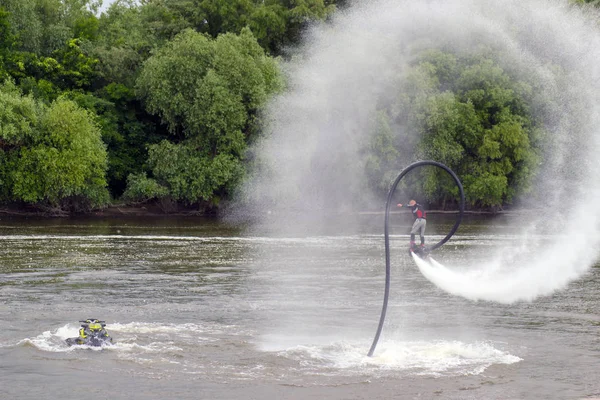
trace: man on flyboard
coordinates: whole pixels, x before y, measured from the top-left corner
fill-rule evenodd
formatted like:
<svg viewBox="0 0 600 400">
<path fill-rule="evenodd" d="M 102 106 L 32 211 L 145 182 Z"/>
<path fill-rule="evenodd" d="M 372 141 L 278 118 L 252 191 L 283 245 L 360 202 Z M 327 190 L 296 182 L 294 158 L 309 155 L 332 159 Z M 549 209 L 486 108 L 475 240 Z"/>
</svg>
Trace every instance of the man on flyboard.
<svg viewBox="0 0 600 400">
<path fill-rule="evenodd" d="M 411 200 L 404 206 L 411 208 L 412 213 L 415 218 L 412 228 L 410 232 L 411 236 L 410 241 L 410 249 L 414 251 L 415 249 L 415 234 L 419 231 L 421 243 L 418 250 L 422 252 L 425 247 L 425 239 L 424 235 L 426 227 L 426 212 L 422 205 L 418 204 L 415 200 Z M 403 204 L 397 204 L 398 207 L 403 207 Z"/>
</svg>

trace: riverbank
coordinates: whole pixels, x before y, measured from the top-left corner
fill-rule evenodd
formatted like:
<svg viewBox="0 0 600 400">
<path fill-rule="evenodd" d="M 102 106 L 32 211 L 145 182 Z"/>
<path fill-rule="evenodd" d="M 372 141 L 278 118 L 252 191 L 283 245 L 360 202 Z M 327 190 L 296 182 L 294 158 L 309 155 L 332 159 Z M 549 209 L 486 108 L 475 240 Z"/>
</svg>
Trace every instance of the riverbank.
<svg viewBox="0 0 600 400">
<path fill-rule="evenodd" d="M 86 212 L 70 212 L 58 209 L 28 206 L 8 206 L 0 207 L 0 215 L 10 216 L 33 217 L 55 217 L 60 218 L 64 217 L 81 216 L 85 217 L 92 216 L 102 217 L 137 216 L 141 217 L 148 216 L 207 216 L 216 215 L 215 211 L 200 211 L 198 207 L 186 207 L 180 206 L 167 209 L 157 203 L 147 203 L 140 205 L 131 205 L 123 204 L 113 205 L 100 209 L 91 210 Z"/>
<path fill-rule="evenodd" d="M 185 206 L 179 205 L 166 208 L 158 202 L 134 205 L 124 204 L 113 205 L 100 209 L 93 210 L 86 212 L 69 212 L 58 209 L 53 209 L 29 206 L 8 206 L 0 207 L 0 216 L 31 217 L 48 217 L 65 218 L 77 216 L 80 217 L 117 217 L 121 216 L 134 217 L 181 216 L 204 216 L 202 217 L 218 216 L 218 211 L 214 209 L 208 211 L 199 209 L 199 206 Z M 526 210 L 506 210 L 470 210 L 464 211 L 465 215 L 512 215 L 527 212 Z M 384 209 L 379 210 L 369 210 L 345 212 L 342 214 L 373 215 L 381 215 L 385 213 Z M 426 212 L 431 215 L 438 214 L 455 214 L 459 211 L 453 210 L 437 210 L 433 209 Z M 401 214 L 410 212 L 403 210 L 392 210 L 391 214 Z"/>
</svg>

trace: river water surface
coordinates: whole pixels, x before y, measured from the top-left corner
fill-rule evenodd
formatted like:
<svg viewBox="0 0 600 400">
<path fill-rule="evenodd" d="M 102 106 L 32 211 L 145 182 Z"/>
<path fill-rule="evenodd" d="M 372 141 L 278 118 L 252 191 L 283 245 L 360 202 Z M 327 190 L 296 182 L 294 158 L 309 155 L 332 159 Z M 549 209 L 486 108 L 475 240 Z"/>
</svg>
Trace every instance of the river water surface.
<svg viewBox="0 0 600 400">
<path fill-rule="evenodd" d="M 365 216 L 369 221 L 334 231 L 308 235 L 271 235 L 206 219 L 172 218 L 78 220 L 0 219 L 0 399 L 79 399 L 92 396 L 109 399 L 576 399 L 600 397 L 600 269 L 596 267 L 564 290 L 538 300 L 507 305 L 490 302 L 475 302 L 446 294 L 426 280 L 406 254 L 407 235 L 392 235 L 392 288 L 386 324 L 374 357 L 366 357 L 379 320 L 385 273 L 381 215 Z M 517 240 L 503 219 L 470 219 L 462 225 L 457 235 L 435 255 L 439 262 L 481 257 L 494 246 Z M 79 319 L 103 318 L 116 344 L 100 349 L 67 347 L 63 339 L 77 335 Z M 431 240 L 441 237 L 452 221 L 431 226 Z"/>
</svg>

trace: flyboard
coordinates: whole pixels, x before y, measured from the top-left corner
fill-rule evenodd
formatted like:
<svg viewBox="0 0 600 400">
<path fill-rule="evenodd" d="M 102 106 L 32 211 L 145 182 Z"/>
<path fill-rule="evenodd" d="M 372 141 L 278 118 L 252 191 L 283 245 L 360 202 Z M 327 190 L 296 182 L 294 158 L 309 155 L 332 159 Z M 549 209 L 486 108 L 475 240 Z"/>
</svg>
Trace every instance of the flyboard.
<svg viewBox="0 0 600 400">
<path fill-rule="evenodd" d="M 422 249 L 410 249 L 409 252 L 413 257 L 418 257 L 423 260 L 430 259 L 430 253 L 444 244 L 455 234 L 461 222 L 464 213 L 465 201 L 463 186 L 455 173 L 447 166 L 439 162 L 426 160 L 417 162 L 411 164 L 403 170 L 401 172 L 394 182 L 388 194 L 386 205 L 384 233 L 385 245 L 385 252 L 386 272 L 384 296 L 382 310 L 378 327 L 372 344 L 368 354 L 370 358 L 373 354 L 376 347 L 384 324 L 389 297 L 390 282 L 391 278 L 389 231 L 389 217 L 393 196 L 398 185 L 405 175 L 414 169 L 425 166 L 434 166 L 442 169 L 451 176 L 459 190 L 460 199 L 459 206 L 459 212 L 455 223 L 449 233 L 441 240 L 437 243 L 429 247 Z"/>
<path fill-rule="evenodd" d="M 430 258 L 430 250 L 426 247 L 423 248 L 419 247 L 415 247 L 413 248 L 409 248 L 409 255 L 413 256 L 418 257 L 425 260 L 426 259 Z"/>
</svg>

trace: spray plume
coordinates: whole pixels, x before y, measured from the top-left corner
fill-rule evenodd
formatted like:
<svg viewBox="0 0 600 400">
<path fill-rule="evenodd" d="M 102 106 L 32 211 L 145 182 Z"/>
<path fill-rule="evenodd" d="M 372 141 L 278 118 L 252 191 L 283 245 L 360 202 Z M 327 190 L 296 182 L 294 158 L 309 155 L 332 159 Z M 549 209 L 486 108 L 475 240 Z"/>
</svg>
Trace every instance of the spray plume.
<svg viewBox="0 0 600 400">
<path fill-rule="evenodd" d="M 271 227 L 282 232 L 310 218 L 311 230 L 329 213 L 374 202 L 364 171 L 364 149 L 368 144 L 379 104 L 395 95 L 415 57 L 429 49 L 442 48 L 446 51 L 467 54 L 483 46 L 493 49 L 499 56 L 497 63 L 512 75 L 531 83 L 537 93 L 529 107 L 544 129 L 541 163 L 535 178 L 533 196 L 521 198 L 521 204 L 532 209 L 518 222 L 522 229 L 520 240 L 535 249 L 535 258 L 506 260 L 503 250 L 477 274 L 453 272 L 441 266 L 420 266 L 424 275 L 443 290 L 470 298 L 507 302 L 533 299 L 560 289 L 586 272 L 597 259 L 600 188 L 600 168 L 597 159 L 600 148 L 600 44 L 599 17 L 590 10 L 571 5 L 564 1 L 530 0 L 471 0 L 415 1 L 382 0 L 357 3 L 347 11 L 337 14 L 331 22 L 311 29 L 302 48 L 286 67 L 289 79 L 289 88 L 272 103 L 267 113 L 266 136 L 254 147 L 258 168 L 243 190 L 244 206 L 254 214 L 263 214 L 268 210 Z M 405 154 L 402 164 L 409 165 L 415 155 Z M 551 239 L 539 239 L 541 234 L 552 234 Z M 510 274 L 503 269 L 509 262 L 512 268 Z M 403 132 L 408 138 L 413 132 Z"/>
</svg>

